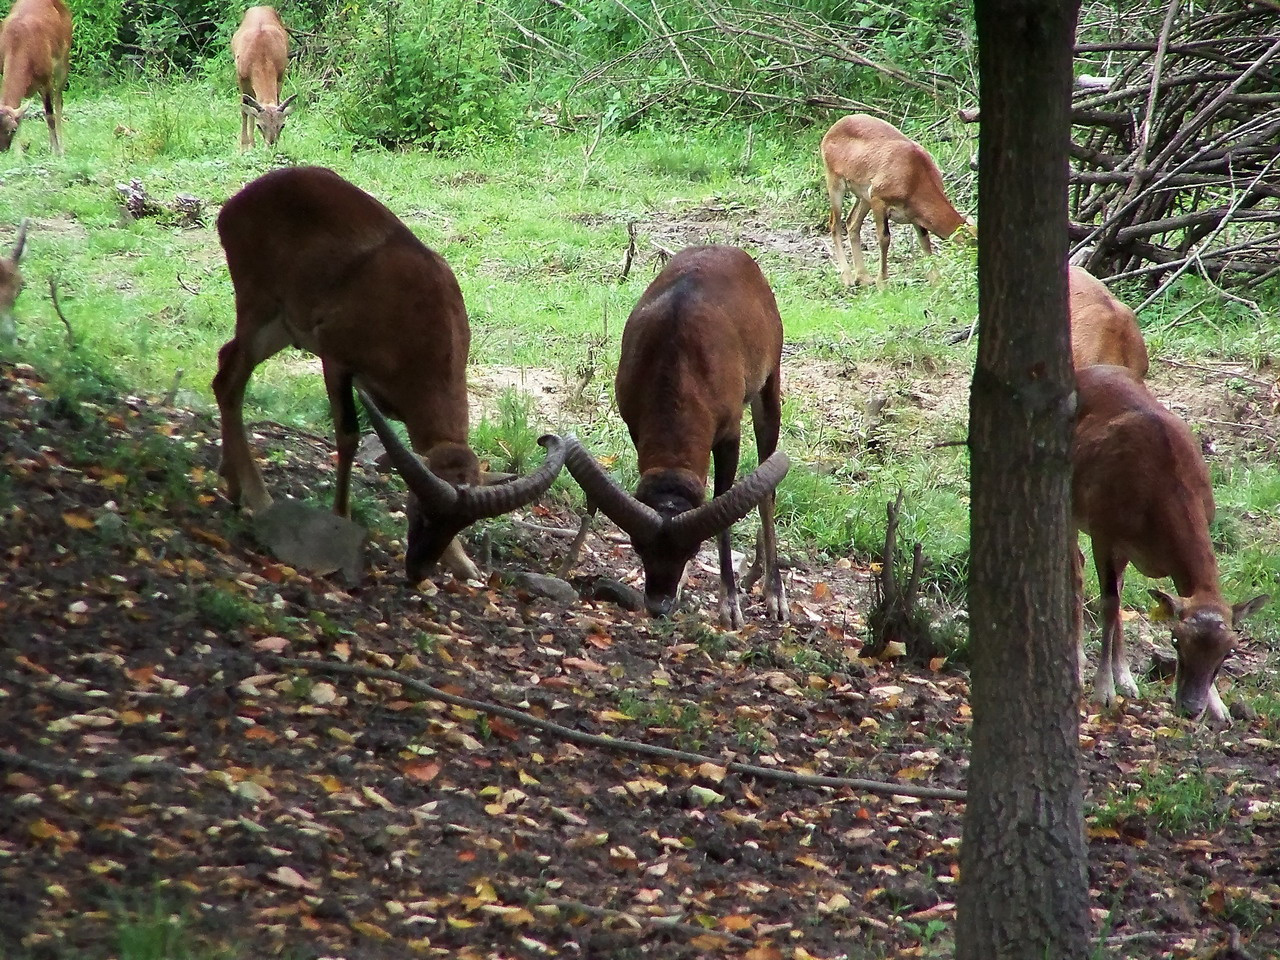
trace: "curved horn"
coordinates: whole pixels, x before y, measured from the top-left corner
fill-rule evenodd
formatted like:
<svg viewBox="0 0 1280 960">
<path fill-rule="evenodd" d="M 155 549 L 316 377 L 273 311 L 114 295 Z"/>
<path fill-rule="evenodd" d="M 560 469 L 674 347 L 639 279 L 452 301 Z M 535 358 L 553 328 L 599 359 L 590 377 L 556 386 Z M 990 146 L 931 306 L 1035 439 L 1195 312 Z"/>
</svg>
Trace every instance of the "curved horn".
<svg viewBox="0 0 1280 960">
<path fill-rule="evenodd" d="M 299 94 L 293 94 L 288 97 L 282 102 L 279 104 L 278 109 L 282 114 L 292 109 L 291 106 L 298 95 Z"/>
<path fill-rule="evenodd" d="M 12 263 L 16 265 L 22 256 L 29 223 L 28 219 L 24 218 L 21 222 L 19 227 L 17 236 L 9 258 Z"/>
<path fill-rule="evenodd" d="M 392 464 L 418 499 L 424 511 L 433 514 L 444 514 L 456 512 L 459 497 L 457 489 L 431 472 L 422 462 L 417 455 L 402 442 L 370 396 L 362 388 L 357 388 L 357 393 L 364 406 L 372 426 L 382 442 Z"/>
<path fill-rule="evenodd" d="M 670 534 L 673 539 L 687 543 L 700 543 L 727 528 L 746 515 L 773 492 L 789 469 L 789 459 L 783 451 L 777 450 L 772 454 L 750 474 L 736 483 L 725 493 L 698 507 L 675 516 L 668 521 Z"/>
<path fill-rule="evenodd" d="M 551 486 L 564 464 L 566 452 L 564 439 L 552 434 L 548 434 L 539 438 L 538 443 L 547 449 L 543 464 L 534 472 L 524 477 L 491 486 L 470 487 L 460 490 L 458 512 L 475 519 L 499 516 L 531 502 L 539 497 Z"/>
<path fill-rule="evenodd" d="M 617 484 L 575 437 L 570 436 L 565 439 L 566 453 L 565 465 L 586 494 L 590 502 L 600 507 L 614 522 L 634 539 L 650 540 L 654 537 L 663 524 L 661 514 L 637 500 Z"/>
</svg>

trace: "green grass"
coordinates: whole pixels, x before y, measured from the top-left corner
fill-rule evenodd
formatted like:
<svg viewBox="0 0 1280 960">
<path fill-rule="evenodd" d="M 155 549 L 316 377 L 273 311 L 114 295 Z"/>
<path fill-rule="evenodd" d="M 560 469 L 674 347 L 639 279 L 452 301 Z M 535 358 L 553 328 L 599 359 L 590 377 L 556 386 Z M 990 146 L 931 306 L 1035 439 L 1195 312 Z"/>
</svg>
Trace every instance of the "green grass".
<svg viewBox="0 0 1280 960">
<path fill-rule="evenodd" d="M 184 370 L 177 402 L 213 413 L 209 384 L 219 348 L 233 330 L 232 290 L 213 225 L 219 206 L 245 183 L 279 163 L 328 165 L 386 203 L 455 268 L 472 318 L 472 384 L 496 367 L 546 374 L 557 382 L 553 415 L 542 415 L 529 399 L 500 391 L 480 401 L 474 443 L 496 470 L 524 469 L 542 459 L 535 438 L 546 430 L 575 433 L 598 454 L 616 459 L 611 469 L 622 484 L 635 483 L 634 453 L 611 400 L 621 326 L 657 267 L 656 247 L 744 235 L 777 293 L 787 336 L 783 443 L 795 465 L 779 492 L 783 549 L 866 560 L 881 550 L 886 502 L 905 490 L 901 539 L 925 544 L 928 586 L 950 599 L 962 598 L 968 551 L 967 451 L 936 444 L 963 439 L 974 344 L 966 341 L 976 314 L 975 249 L 958 243 L 938 243 L 941 282 L 931 286 L 912 231 L 895 230 L 888 289 L 843 288 L 824 248 L 826 205 L 815 148 L 830 117 L 819 117 L 807 135 L 741 128 L 641 130 L 622 135 L 566 134 L 530 123 L 516 139 L 454 155 L 416 151 L 358 151 L 333 119 L 331 93 L 300 71 L 289 82 L 303 96 L 273 155 L 262 145 L 242 155 L 237 148 L 239 118 L 228 61 L 182 83 L 133 82 L 100 89 L 76 87 L 67 95 L 66 157 L 50 157 L 43 124 L 24 123 L 19 137 L 30 149 L 0 155 L 4 237 L 22 216 L 33 218 L 24 265 L 28 286 L 18 303 L 19 343 L 1 351 L 36 364 L 70 392 L 87 366 L 93 390 L 162 394 Z M 1223 357 L 1261 367 L 1280 345 L 1280 314 L 1274 293 L 1261 315 L 1186 277 L 1140 317 L 1154 356 L 1194 363 Z M 1225 590 L 1234 599 L 1280 590 L 1280 560 L 1258 543 L 1275 543 L 1274 509 L 1280 477 L 1263 444 L 1237 461 L 1214 460 Z M 315 365 L 290 350 L 258 368 L 248 390 L 247 413 L 329 434 L 327 401 Z M 205 201 L 206 225 L 186 229 L 152 219 L 125 221 L 115 186 L 136 177 L 163 204 L 181 191 Z M 972 212 L 974 129 L 957 127 L 934 148 L 959 207 Z M 51 276 L 80 347 L 72 355 L 47 293 Z M 1265 374 L 1230 386 L 1242 402 L 1265 404 Z M 619 280 L 629 221 L 638 224 L 638 255 L 626 280 Z M 1144 578 L 1130 574 L 1125 603 L 1146 607 Z M 1275 635 L 1280 612 L 1264 609 L 1254 630 Z M 562 477 L 555 494 L 580 506 L 577 488 Z M 756 461 L 750 440 L 744 443 L 744 470 Z"/>
<path fill-rule="evenodd" d="M 1141 769 L 1124 783 L 1106 787 L 1107 794 L 1094 801 L 1093 809 L 1087 812 L 1087 819 L 1091 825 L 1104 828 L 1119 826 L 1132 819 L 1138 819 L 1163 832 L 1176 835 L 1191 832 L 1199 834 L 1217 829 L 1228 819 L 1231 801 L 1223 793 L 1224 785 L 1220 778 L 1184 765 L 1162 764 Z"/>
</svg>

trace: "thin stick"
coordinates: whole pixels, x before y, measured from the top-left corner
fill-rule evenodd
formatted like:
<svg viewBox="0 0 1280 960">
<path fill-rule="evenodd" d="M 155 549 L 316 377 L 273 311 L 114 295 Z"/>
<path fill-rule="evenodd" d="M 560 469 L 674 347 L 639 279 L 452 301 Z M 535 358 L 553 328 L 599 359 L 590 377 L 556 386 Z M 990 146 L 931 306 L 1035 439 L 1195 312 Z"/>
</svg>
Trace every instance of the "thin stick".
<svg viewBox="0 0 1280 960">
<path fill-rule="evenodd" d="M 709 929 L 665 916 L 653 916 L 637 915 L 627 911 L 597 906 L 562 897 L 549 897 L 538 891 L 526 891 L 523 895 L 527 904 L 531 907 L 542 905 L 552 905 L 562 909 L 601 919 L 618 919 L 639 927 L 648 927 L 685 934 L 691 937 L 711 937 L 722 938 L 730 945 L 742 947 L 753 946 L 753 941 L 723 930 Z"/>
<path fill-rule="evenodd" d="M 68 320 L 64 314 L 60 306 L 57 289 L 57 278 L 52 275 L 47 279 L 52 303 L 56 314 L 66 329 L 66 343 L 69 351 L 75 351 L 77 344 L 75 334 Z"/>
<path fill-rule="evenodd" d="M 501 717 L 554 735 L 566 741 L 612 751 L 694 764 L 709 763 L 743 775 L 795 785 L 847 788 L 872 794 L 958 801 L 966 800 L 966 791 L 945 788 L 923 787 L 862 779 L 805 774 L 720 759 L 695 753 L 582 732 L 513 708 L 449 694 L 401 672 L 336 662 L 282 657 L 273 657 L 273 663 L 321 673 L 344 674 L 393 682 L 431 699 Z"/>
</svg>

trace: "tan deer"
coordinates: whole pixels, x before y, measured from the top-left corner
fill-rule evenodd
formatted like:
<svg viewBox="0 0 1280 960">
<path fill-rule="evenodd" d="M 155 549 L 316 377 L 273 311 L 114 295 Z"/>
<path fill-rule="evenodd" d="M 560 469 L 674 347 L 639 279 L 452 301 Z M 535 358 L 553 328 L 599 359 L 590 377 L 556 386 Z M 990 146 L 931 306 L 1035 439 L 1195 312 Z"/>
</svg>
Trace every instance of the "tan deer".
<svg viewBox="0 0 1280 960">
<path fill-rule="evenodd" d="M 1128 368 L 1141 379 L 1147 375 L 1149 362 L 1147 348 L 1133 312 L 1111 294 L 1106 285 L 1080 266 L 1070 265 L 1068 271 L 1069 301 L 1073 362 L 1076 369 L 1097 364 L 1109 364 Z"/>
<path fill-rule="evenodd" d="M 476 579 L 480 574 L 454 537 L 475 520 L 500 515 L 535 500 L 551 485 L 564 461 L 560 438 L 542 438 L 549 451 L 538 471 L 507 483 L 490 485 L 467 441 L 469 426 L 465 373 L 471 337 L 460 286 L 445 260 L 424 245 L 385 205 L 331 171 L 317 166 L 277 169 L 249 183 L 223 206 L 216 223 L 235 293 L 236 335 L 222 347 L 212 385 L 221 415 L 222 473 L 230 499 L 259 512 L 272 502 L 249 446 L 243 419 L 244 392 L 255 367 L 289 345 L 307 350 L 320 358 L 336 434 L 338 457 L 333 510 L 347 514 L 350 471 L 360 434 L 352 388 L 358 385 L 376 429 L 410 490 L 406 569 L 415 584 L 442 558 L 456 575 Z M 390 429 L 380 411 L 402 420 L 420 460 Z"/>
<path fill-rule="evenodd" d="M 23 252 L 27 232 L 28 222 L 24 219 L 18 229 L 16 239 L 8 257 L 0 256 L 0 342 L 12 336 L 16 326 L 13 310 L 16 300 L 24 285 L 18 265 Z"/>
<path fill-rule="evenodd" d="M 840 276 L 844 284 L 871 283 L 860 244 L 861 226 L 868 212 L 873 215 L 880 252 L 880 269 L 876 284 L 882 288 L 887 281 L 887 259 L 890 240 L 889 221 L 913 225 L 926 256 L 933 256 L 930 234 L 945 239 L 962 229 L 969 238 L 976 236 L 976 228 L 954 208 L 946 196 L 939 170 L 927 151 L 888 122 L 862 113 L 843 117 L 828 130 L 820 144 L 830 205 L 830 230 Z M 858 200 L 846 221 L 842 214 L 846 192 L 851 190 Z M 846 233 L 852 251 L 854 268 L 851 272 L 844 251 Z M 930 279 L 937 280 L 937 270 L 930 266 Z"/>
<path fill-rule="evenodd" d="M 743 586 L 762 574 L 766 616 L 786 621 L 788 613 L 776 554 L 774 494 L 790 463 L 777 446 L 780 431 L 782 324 L 771 288 L 753 259 L 739 248 L 716 245 L 686 248 L 674 256 L 643 293 L 625 324 L 615 387 L 618 408 L 635 445 L 641 477 L 634 497 L 620 487 L 573 437 L 567 438 L 566 466 L 589 498 L 629 535 L 644 567 L 646 607 L 652 616 L 666 616 L 676 604 L 687 565 L 707 538 L 718 535 L 721 582 L 721 624 L 735 630 L 743 624 L 731 554 L 730 528 L 758 506 L 762 523 L 755 564 Z M 760 467 L 736 483 L 743 406 L 749 402 Z M 708 473 L 714 462 L 714 499 L 704 503 Z M 566 566 L 587 527 L 585 521 Z"/>
<path fill-rule="evenodd" d="M 242 94 L 240 147 L 243 152 L 255 145 L 254 127 L 260 130 L 267 146 L 274 146 L 282 131 L 286 118 L 291 114 L 296 94 L 279 103 L 279 98 L 288 59 L 289 37 L 281 19 L 272 6 L 254 6 L 247 10 L 231 42 L 239 88 Z"/>
<path fill-rule="evenodd" d="M 67 79 L 72 30 L 72 16 L 62 0 L 17 0 L 0 26 L 0 72 L 4 73 L 0 86 L 0 150 L 9 150 L 25 112 L 22 100 L 35 92 L 41 93 L 52 153 L 60 155 L 64 152 L 61 137 L 63 93 Z"/>
<path fill-rule="evenodd" d="M 1232 607 L 1221 595 L 1217 562 L 1208 529 L 1216 511 L 1209 474 L 1198 442 L 1184 422 L 1163 406 L 1129 368 L 1098 364 L 1077 370 L 1078 415 L 1072 447 L 1074 516 L 1078 528 L 1089 535 L 1100 585 L 1103 627 L 1102 648 L 1094 683 L 1094 696 L 1104 704 L 1113 701 L 1117 691 L 1131 697 L 1138 694 L 1125 653 L 1120 607 L 1125 570 L 1130 563 L 1149 578 L 1172 577 L 1177 596 L 1156 589 L 1150 592 L 1170 620 L 1177 660 L 1174 698 L 1176 710 L 1190 718 L 1229 719 L 1215 683 L 1224 662 L 1239 642 L 1235 626 L 1270 599 L 1264 595 Z M 1076 563 L 1077 629 L 1083 633 L 1082 592 L 1083 556 Z"/>
</svg>

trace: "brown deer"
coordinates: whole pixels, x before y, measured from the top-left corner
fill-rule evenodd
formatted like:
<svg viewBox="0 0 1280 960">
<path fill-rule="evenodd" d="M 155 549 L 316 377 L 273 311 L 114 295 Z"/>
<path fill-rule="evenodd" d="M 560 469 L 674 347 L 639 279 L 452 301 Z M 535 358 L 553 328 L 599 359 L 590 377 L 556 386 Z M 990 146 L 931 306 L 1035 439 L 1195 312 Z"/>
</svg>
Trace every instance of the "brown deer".
<svg viewBox="0 0 1280 960">
<path fill-rule="evenodd" d="M 1231 607 L 1222 597 L 1217 563 L 1209 533 L 1215 507 L 1209 474 L 1198 442 L 1184 422 L 1163 406 L 1129 368 L 1098 364 L 1077 370 L 1078 414 L 1073 443 L 1073 509 L 1077 527 L 1090 536 L 1100 585 L 1103 627 L 1102 648 L 1093 688 L 1097 700 L 1109 704 L 1118 692 L 1134 697 L 1138 693 L 1125 655 L 1120 606 L 1125 569 L 1131 563 L 1148 578 L 1172 577 L 1177 595 L 1150 590 L 1163 613 L 1173 620 L 1172 635 L 1177 658 L 1174 700 L 1177 711 L 1195 719 L 1206 713 L 1219 722 L 1229 718 L 1214 683 L 1225 661 L 1239 643 L 1235 626 L 1270 599 L 1264 595 Z M 1077 627 L 1082 634 L 1082 554 L 1076 563 Z"/>
<path fill-rule="evenodd" d="M 1068 271 L 1069 301 L 1073 362 L 1076 369 L 1097 364 L 1108 364 L 1129 368 L 1140 380 L 1146 377 L 1149 363 L 1147 349 L 1133 311 L 1113 296 L 1104 283 L 1079 266 L 1070 265 Z"/>
<path fill-rule="evenodd" d="M 847 285 L 872 282 L 864 261 L 860 238 L 861 226 L 868 212 L 873 214 L 880 251 L 880 269 L 876 284 L 882 289 L 886 282 L 890 221 L 913 224 L 926 256 L 933 256 L 930 234 L 946 239 L 964 227 L 966 235 L 974 237 L 976 228 L 954 208 L 946 196 L 939 170 L 927 151 L 888 122 L 862 113 L 843 117 L 828 130 L 820 144 L 830 205 L 830 231 L 841 279 Z M 858 200 L 846 221 L 842 214 L 846 191 L 852 191 Z M 843 250 L 847 233 L 855 267 L 851 272 Z M 930 279 L 937 280 L 936 269 L 930 266 Z"/>
<path fill-rule="evenodd" d="M 19 262 L 23 252 L 27 231 L 28 221 L 24 219 L 19 226 L 16 239 L 8 257 L 0 256 L 0 342 L 9 337 L 16 327 L 13 312 L 16 299 L 23 287 L 23 282 L 19 267 Z"/>
<path fill-rule="evenodd" d="M 274 146 L 282 131 L 286 118 L 291 114 L 296 94 L 278 102 L 288 58 L 289 36 L 276 10 L 272 6 L 254 6 L 247 10 L 231 42 L 239 88 L 242 94 L 240 147 L 242 151 L 255 145 L 254 127 L 260 130 L 267 146 Z"/>
<path fill-rule="evenodd" d="M 474 520 L 504 513 L 535 500 L 550 486 L 564 461 L 564 448 L 558 438 L 544 439 L 549 448 L 544 464 L 533 475 L 486 487 L 477 457 L 468 445 L 468 400 L 465 377 L 470 338 L 468 319 L 459 285 L 445 260 L 428 248 L 383 204 L 326 168 L 302 167 L 275 170 L 251 182 L 225 203 L 216 223 L 236 295 L 236 335 L 222 347 L 213 386 L 221 415 L 222 459 L 220 470 L 231 499 L 259 512 L 272 502 L 248 444 L 242 415 L 245 387 L 257 365 L 290 344 L 320 357 L 336 433 L 338 455 L 334 511 L 347 514 L 350 470 L 360 434 L 352 388 L 358 383 L 376 428 L 411 491 L 406 563 L 409 580 L 419 582 L 441 556 L 456 575 L 476 579 L 478 572 L 454 537 Z M 425 458 L 425 467 L 390 430 L 378 409 L 403 421 L 414 449 Z"/>
<path fill-rule="evenodd" d="M 42 95 L 46 122 L 49 128 L 51 149 L 57 155 L 64 154 L 61 136 L 63 92 L 67 79 L 73 17 L 62 0 L 15 0 L 9 14 L 0 25 L 0 108 L 0 150 L 9 150 L 25 112 L 22 100 L 37 91 Z"/>
<path fill-rule="evenodd" d="M 762 524 L 755 565 L 746 585 L 763 572 L 767 616 L 787 620 L 785 596 L 776 554 L 773 492 L 789 467 L 788 458 L 777 447 L 780 428 L 782 324 L 773 293 L 755 261 L 742 250 L 727 246 L 689 247 L 675 255 L 644 292 L 625 324 L 615 388 L 619 411 L 635 444 L 641 478 L 634 497 L 621 488 L 574 438 L 567 438 L 566 466 L 585 491 L 592 510 L 596 505 L 629 535 L 644 567 L 646 607 L 652 616 L 665 616 L 675 607 L 686 567 L 704 540 L 718 534 L 721 583 L 720 618 L 724 626 L 735 629 L 743 624 L 731 554 L 730 527 L 758 505 Z M 760 467 L 737 483 L 742 410 L 750 403 Z M 714 499 L 704 504 L 707 475 L 714 461 Z"/>
</svg>

